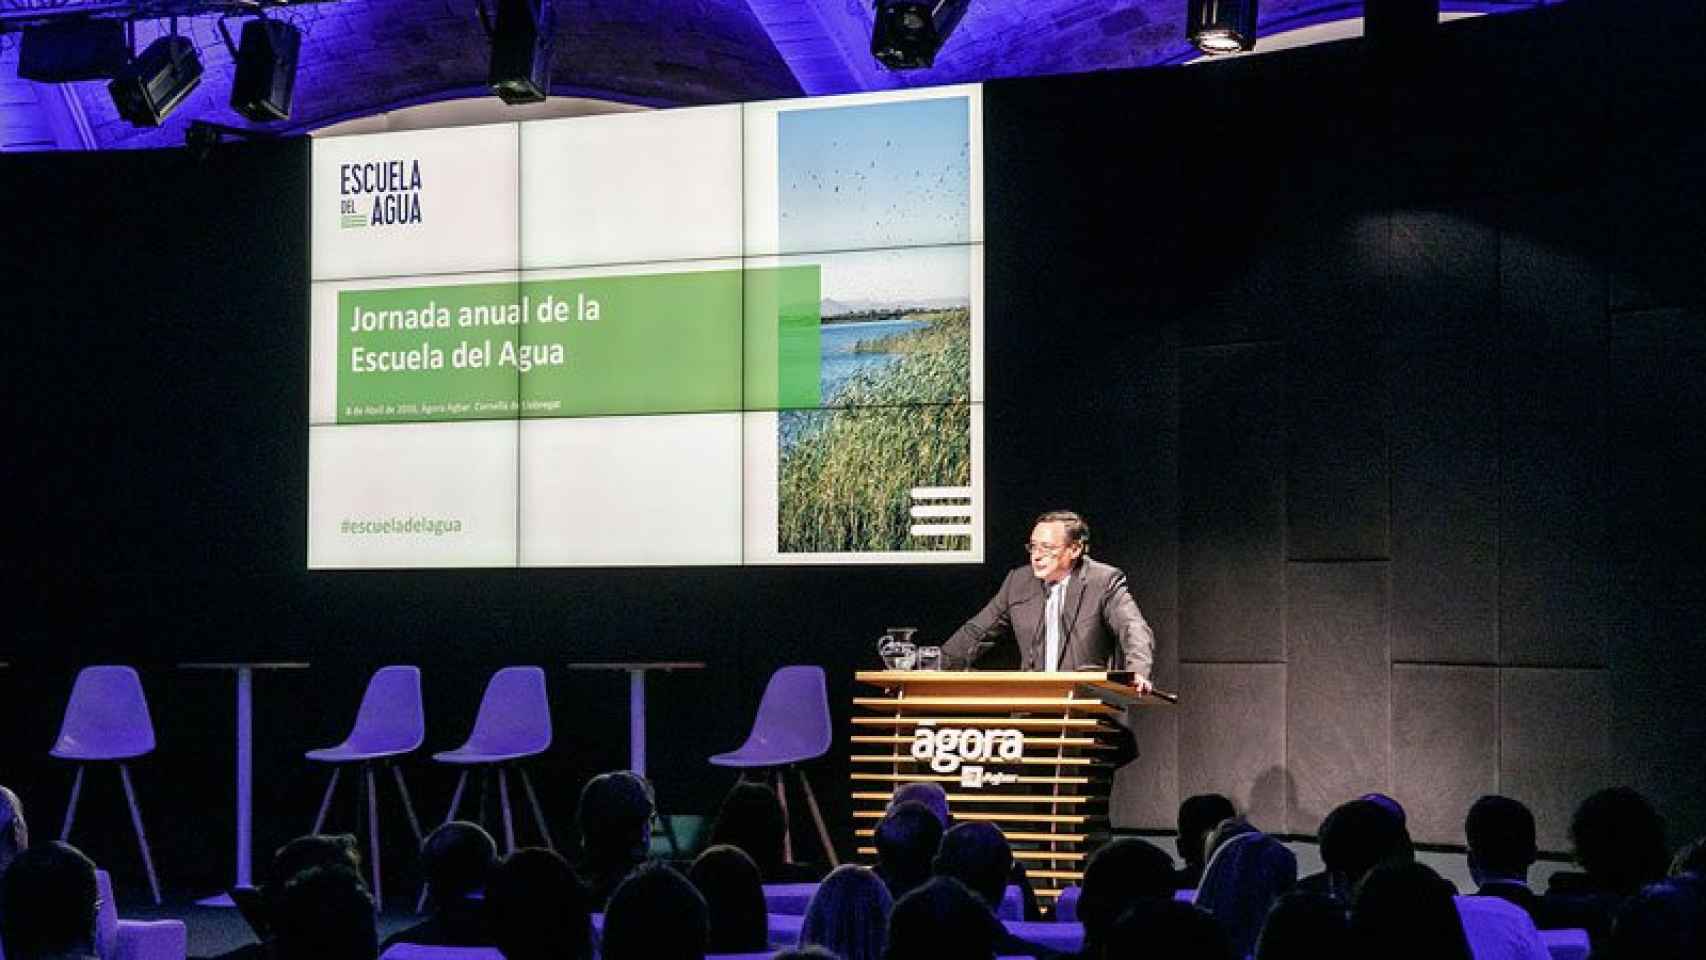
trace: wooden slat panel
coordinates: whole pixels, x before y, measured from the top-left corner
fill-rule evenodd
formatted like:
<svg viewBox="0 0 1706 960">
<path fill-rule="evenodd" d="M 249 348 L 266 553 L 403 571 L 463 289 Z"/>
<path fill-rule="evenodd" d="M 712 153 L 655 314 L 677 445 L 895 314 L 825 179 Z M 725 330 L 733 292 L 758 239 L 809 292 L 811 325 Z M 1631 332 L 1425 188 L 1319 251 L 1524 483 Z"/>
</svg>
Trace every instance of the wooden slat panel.
<svg viewBox="0 0 1706 960">
<path fill-rule="evenodd" d="M 961 794 L 947 794 L 950 805 L 965 803 L 1020 803 L 1044 805 L 1061 804 L 1084 804 L 1105 802 L 1106 797 L 1073 796 L 997 795 Z M 853 800 L 870 800 L 887 801 L 893 794 L 855 791 L 852 795 Z"/>
<path fill-rule="evenodd" d="M 1011 852 L 1014 859 L 1035 862 L 1062 861 L 1081 861 L 1086 858 L 1086 854 L 1074 852 L 1057 852 L 1016 850 Z M 874 846 L 862 846 L 857 849 L 857 853 L 862 856 L 875 857 L 877 852 Z"/>
<path fill-rule="evenodd" d="M 1088 737 L 1028 737 L 1025 742 L 1027 747 L 1035 747 L 1043 749 L 1111 749 L 1111 746 Z M 856 735 L 849 737 L 851 743 L 876 745 L 885 744 L 907 745 L 914 742 L 915 737 L 902 735 Z"/>
<path fill-rule="evenodd" d="M 901 699 L 874 697 L 855 697 L 854 706 L 871 709 L 896 711 L 917 709 L 999 711 L 1004 710 L 1058 710 L 1080 713 L 1114 716 L 1124 714 L 1095 700 L 1076 700 L 1064 697 L 952 696 L 918 696 Z"/>
<path fill-rule="evenodd" d="M 963 811 L 955 810 L 954 819 L 958 821 L 1044 823 L 1055 823 L 1079 825 L 1107 821 L 1106 814 L 1040 814 Z M 885 810 L 854 810 L 855 819 L 879 820 L 886 814 Z"/>
<path fill-rule="evenodd" d="M 1044 832 L 1002 830 L 1003 835 L 1008 841 L 1031 842 L 1053 842 L 1076 843 L 1089 841 L 1091 835 L 1082 833 L 1063 833 L 1055 834 Z M 859 839 L 874 839 L 875 828 L 862 828 L 855 831 L 855 837 Z"/>
<path fill-rule="evenodd" d="M 993 766 L 1005 764 L 1020 764 L 1089 767 L 1107 770 L 1109 765 L 1088 757 L 1054 757 L 1023 757 L 1011 760 L 996 758 L 975 761 L 978 765 Z M 857 763 L 880 763 L 884 764 L 899 763 L 927 763 L 907 755 L 894 754 L 888 755 L 875 755 L 863 754 L 850 756 L 850 761 Z"/>
<path fill-rule="evenodd" d="M 863 716 L 854 716 L 851 722 L 857 726 L 910 726 L 922 723 L 961 726 L 1009 727 L 1024 729 L 1043 729 L 1112 730 L 1111 726 L 1096 718 L 1040 718 L 916 716 L 875 717 Z"/>
<path fill-rule="evenodd" d="M 960 783 L 960 777 L 955 775 L 892 774 L 861 772 L 851 773 L 851 779 L 855 781 L 876 781 L 900 783 L 927 781 L 956 784 Z M 1056 777 L 1019 775 L 1013 783 L 1028 784 L 1088 785 L 1093 781 L 1088 777 Z"/>
</svg>

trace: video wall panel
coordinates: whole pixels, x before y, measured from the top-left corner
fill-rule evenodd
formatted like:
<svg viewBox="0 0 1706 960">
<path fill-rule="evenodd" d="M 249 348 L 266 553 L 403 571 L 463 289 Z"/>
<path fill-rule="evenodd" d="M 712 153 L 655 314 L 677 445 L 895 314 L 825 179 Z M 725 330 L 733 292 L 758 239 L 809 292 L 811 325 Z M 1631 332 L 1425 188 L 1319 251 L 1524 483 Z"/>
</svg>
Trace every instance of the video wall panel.
<svg viewBox="0 0 1706 960">
<path fill-rule="evenodd" d="M 644 113 L 315 142 L 309 567 L 524 566 L 782 563 L 975 562 L 982 560 L 982 264 L 979 88 L 963 88 Z"/>
</svg>

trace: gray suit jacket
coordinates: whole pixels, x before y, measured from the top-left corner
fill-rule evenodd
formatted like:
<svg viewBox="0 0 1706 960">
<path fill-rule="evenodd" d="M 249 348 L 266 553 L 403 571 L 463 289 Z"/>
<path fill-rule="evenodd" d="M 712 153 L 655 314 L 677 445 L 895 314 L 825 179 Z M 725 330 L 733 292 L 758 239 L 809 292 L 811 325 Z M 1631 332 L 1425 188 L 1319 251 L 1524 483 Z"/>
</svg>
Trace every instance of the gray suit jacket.
<svg viewBox="0 0 1706 960">
<path fill-rule="evenodd" d="M 1068 671 L 1092 665 L 1108 669 L 1128 669 L 1147 679 L 1153 662 L 1154 635 L 1129 592 L 1125 575 L 1118 568 L 1084 557 L 1074 571 L 1062 603 L 1062 647 L 1058 669 Z M 979 642 L 1013 640 L 1018 644 L 1023 670 L 1045 670 L 1046 628 L 1043 620 L 1047 602 L 1046 590 L 1027 565 L 1010 571 L 994 598 L 943 645 L 945 666 L 966 667 Z"/>
</svg>

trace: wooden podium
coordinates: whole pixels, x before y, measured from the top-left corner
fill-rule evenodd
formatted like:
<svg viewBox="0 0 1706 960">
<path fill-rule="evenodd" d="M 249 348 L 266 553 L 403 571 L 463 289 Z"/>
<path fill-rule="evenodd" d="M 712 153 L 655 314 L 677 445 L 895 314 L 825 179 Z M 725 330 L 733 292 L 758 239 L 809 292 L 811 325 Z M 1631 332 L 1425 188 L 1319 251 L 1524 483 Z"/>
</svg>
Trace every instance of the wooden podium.
<svg viewBox="0 0 1706 960">
<path fill-rule="evenodd" d="M 1137 698 L 1131 672 L 1022 672 L 872 671 L 855 673 L 857 682 L 881 689 L 881 696 L 855 696 L 851 756 L 855 835 L 858 854 L 874 859 L 874 829 L 897 785 L 918 781 L 936 781 L 946 789 L 955 820 L 992 822 L 1002 829 L 1027 871 L 1039 898 L 1057 898 L 1062 889 L 1081 881 L 1085 859 L 1109 834 L 1108 801 L 1114 770 L 1108 759 L 1123 733 L 1115 724 L 1128 704 L 1147 706 L 1162 702 L 1153 697 Z"/>
</svg>

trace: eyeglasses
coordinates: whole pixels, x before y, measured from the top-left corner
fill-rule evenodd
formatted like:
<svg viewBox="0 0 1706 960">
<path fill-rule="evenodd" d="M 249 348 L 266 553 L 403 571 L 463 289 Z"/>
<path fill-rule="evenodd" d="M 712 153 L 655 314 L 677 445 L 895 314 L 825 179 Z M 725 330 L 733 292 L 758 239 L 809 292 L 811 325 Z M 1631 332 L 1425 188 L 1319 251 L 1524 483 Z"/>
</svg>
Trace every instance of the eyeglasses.
<svg viewBox="0 0 1706 960">
<path fill-rule="evenodd" d="M 1052 558 L 1059 555 L 1070 547 L 1070 543 L 1057 545 L 1033 542 L 1026 542 L 1023 547 L 1028 556 L 1040 555 L 1046 558 Z"/>
</svg>

